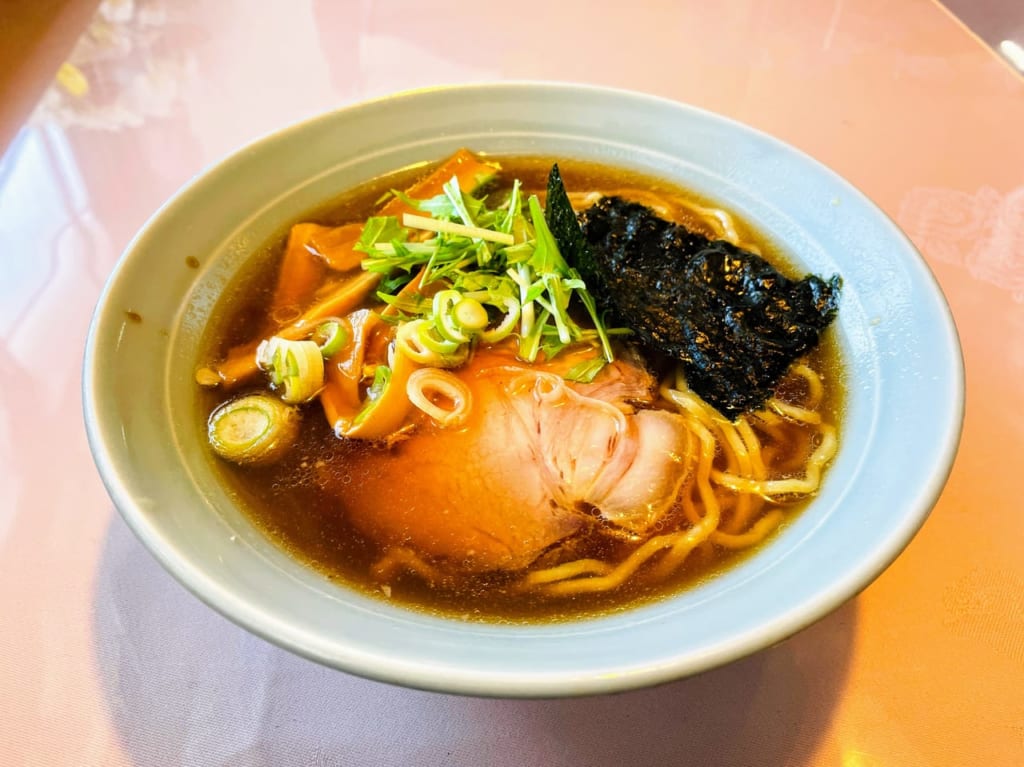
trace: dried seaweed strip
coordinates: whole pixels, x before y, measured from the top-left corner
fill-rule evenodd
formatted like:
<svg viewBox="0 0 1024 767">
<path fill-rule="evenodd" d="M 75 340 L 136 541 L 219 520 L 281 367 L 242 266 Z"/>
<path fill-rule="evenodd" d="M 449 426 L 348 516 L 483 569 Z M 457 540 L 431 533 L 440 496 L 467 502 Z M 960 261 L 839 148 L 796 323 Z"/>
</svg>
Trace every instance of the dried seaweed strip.
<svg viewBox="0 0 1024 767">
<path fill-rule="evenodd" d="M 599 305 L 611 314 L 612 321 L 632 328 L 647 348 L 681 362 L 691 389 L 729 418 L 760 407 L 771 395 L 792 362 L 813 349 L 836 313 L 842 280 L 836 275 L 827 280 L 811 275 L 795 281 L 784 276 L 764 259 L 722 240 L 713 241 L 678 224 L 661 219 L 645 206 L 614 198 L 604 198 L 579 216 L 585 246 L 562 238 L 569 228 L 564 222 L 564 209 L 555 218 L 561 223 L 554 236 L 570 250 L 568 258 L 578 268 Z M 552 204 L 552 190 L 549 182 L 549 208 Z"/>
</svg>

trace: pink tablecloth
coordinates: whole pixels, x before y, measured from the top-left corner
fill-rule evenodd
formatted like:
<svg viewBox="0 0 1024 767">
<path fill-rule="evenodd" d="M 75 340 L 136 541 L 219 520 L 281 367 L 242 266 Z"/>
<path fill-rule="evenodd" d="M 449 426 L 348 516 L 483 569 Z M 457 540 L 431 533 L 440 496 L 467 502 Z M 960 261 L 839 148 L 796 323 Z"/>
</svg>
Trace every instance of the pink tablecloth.
<svg viewBox="0 0 1024 767">
<path fill-rule="evenodd" d="M 107 0 L 0 164 L 0 756 L 4 765 L 838 765 L 842 767 L 1024 764 L 1024 520 L 1018 493 L 1024 428 L 1024 81 L 931 0 L 657 2 L 629 3 L 295 1 L 270 3 Z M 459 698 L 400 689 L 321 668 L 253 637 L 203 606 L 160 569 L 118 518 L 98 479 L 85 441 L 79 395 L 81 354 L 90 313 L 104 280 L 130 236 L 168 195 L 207 164 L 258 135 L 324 110 L 403 87 L 514 78 L 573 80 L 639 89 L 714 110 L 769 131 L 830 165 L 873 197 L 915 240 L 946 291 L 962 335 L 970 391 L 962 449 L 945 493 L 926 526 L 899 560 L 864 593 L 818 624 L 774 648 L 700 677 L 646 691 L 590 699 L 530 702 Z"/>
</svg>

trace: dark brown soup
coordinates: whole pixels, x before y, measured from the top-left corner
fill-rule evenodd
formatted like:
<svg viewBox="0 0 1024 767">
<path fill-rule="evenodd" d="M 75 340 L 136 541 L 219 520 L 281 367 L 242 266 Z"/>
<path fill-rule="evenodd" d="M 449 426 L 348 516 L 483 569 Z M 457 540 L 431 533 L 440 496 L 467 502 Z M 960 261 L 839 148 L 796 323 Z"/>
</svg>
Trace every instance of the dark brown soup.
<svg viewBox="0 0 1024 767">
<path fill-rule="evenodd" d="M 301 417 L 294 443 L 267 461 L 238 464 L 211 453 L 212 460 L 255 524 L 270 538 L 328 578 L 389 601 L 422 610 L 489 621 L 546 621 L 609 613 L 678 592 L 736 562 L 799 512 L 816 490 L 822 471 L 834 453 L 842 397 L 839 359 L 831 330 L 823 335 L 821 345 L 793 366 L 764 408 L 730 421 L 689 390 L 673 365 L 613 334 L 615 362 L 602 362 L 600 345 L 579 301 L 567 309 L 578 337 L 558 348 L 555 325 L 537 336 L 549 344 L 531 363 L 523 360 L 527 308 L 540 320 L 551 303 L 520 301 L 513 333 L 491 340 L 487 333 L 502 322 L 501 287 L 480 288 L 473 278 L 443 276 L 430 285 L 398 280 L 364 285 L 368 272 L 337 245 L 381 209 L 389 189 L 408 189 L 432 170 L 420 167 L 391 174 L 331 202 L 258 253 L 218 306 L 208 331 L 197 380 L 206 385 L 199 419 L 248 394 L 280 396 L 285 385 L 245 366 L 259 341 L 278 334 L 296 341 L 316 336 L 325 318 L 310 309 L 332 301 L 329 319 L 344 328 L 345 345 L 327 356 L 322 382 L 309 401 L 287 407 Z M 781 252 L 743 221 L 717 212 L 712 203 L 657 179 L 558 158 L 574 209 L 581 210 L 603 195 L 617 195 L 643 204 L 697 232 L 757 251 L 788 275 L 798 276 Z M 514 179 L 520 179 L 522 200 L 544 191 L 552 158 L 501 157 L 498 178 L 487 183 L 482 220 L 504 204 Z M 468 313 L 452 312 L 456 340 L 436 335 L 430 312 L 462 302 Z M 498 278 L 517 269 L 515 246 L 474 243 L 502 260 Z M 486 328 L 473 325 L 468 297 L 484 295 Z M 391 309 L 376 294 L 391 289 L 402 299 Z M 382 244 L 388 258 L 401 258 L 406 246 Z M 406 242 L 432 241 L 438 237 L 426 231 Z M 295 287 L 283 301 L 286 272 Z M 422 359 L 399 361 L 404 349 Z M 464 293 L 444 299 L 453 286 Z"/>
</svg>

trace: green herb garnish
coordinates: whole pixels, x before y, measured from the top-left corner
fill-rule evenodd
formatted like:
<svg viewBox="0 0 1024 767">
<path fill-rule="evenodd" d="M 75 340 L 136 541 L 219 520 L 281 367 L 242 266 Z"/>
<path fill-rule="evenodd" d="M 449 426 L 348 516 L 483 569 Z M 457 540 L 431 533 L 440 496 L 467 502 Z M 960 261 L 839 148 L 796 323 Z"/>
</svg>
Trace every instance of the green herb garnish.
<svg viewBox="0 0 1024 767">
<path fill-rule="evenodd" d="M 563 208 L 554 219 L 549 211 L 547 217 L 535 195 L 524 202 L 520 182 L 515 181 L 507 198 L 500 205 L 489 207 L 485 198 L 477 198 L 461 189 L 455 177 L 443 187 L 444 193 L 425 201 L 394 193 L 409 205 L 435 219 L 433 227 L 450 231 L 431 231 L 426 240 L 413 237 L 414 232 L 422 236 L 428 223 L 411 216 L 406 227 L 394 217 L 369 218 L 357 248 L 366 254 L 362 268 L 385 275 L 378 296 L 401 311 L 403 321 L 426 319 L 440 337 L 463 346 L 479 340 L 492 343 L 515 333 L 519 339 L 519 356 L 530 363 L 536 360 L 542 352 L 549 360 L 572 343 L 593 343 L 599 345 L 603 357 L 584 369 L 569 371 L 572 380 L 592 380 L 603 365 L 614 360 L 608 333 L 580 273 L 571 267 L 561 252 L 561 242 L 548 221 L 557 220 L 561 231 L 567 214 Z M 422 286 L 441 280 L 447 283 L 436 295 L 441 299 L 396 298 L 399 289 L 419 272 Z M 595 330 L 581 328 L 570 314 L 574 304 L 579 302 L 594 323 Z M 436 221 L 452 222 L 455 226 L 436 227 Z M 491 238 L 486 231 L 501 233 Z"/>
</svg>

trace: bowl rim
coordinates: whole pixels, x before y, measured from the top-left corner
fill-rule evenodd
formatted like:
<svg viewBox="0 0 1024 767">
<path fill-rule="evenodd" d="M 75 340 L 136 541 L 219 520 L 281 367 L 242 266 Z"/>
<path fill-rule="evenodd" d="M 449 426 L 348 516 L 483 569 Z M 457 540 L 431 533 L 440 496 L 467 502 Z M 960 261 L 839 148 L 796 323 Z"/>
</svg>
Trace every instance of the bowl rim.
<svg viewBox="0 0 1024 767">
<path fill-rule="evenodd" d="M 964 364 L 955 322 L 935 275 L 909 239 L 883 210 L 856 186 L 810 155 L 760 130 L 726 116 L 668 98 L 631 90 L 570 82 L 521 80 L 492 83 L 454 84 L 404 90 L 350 104 L 266 133 L 207 165 L 160 206 L 127 245 L 105 283 L 92 316 L 83 359 L 82 396 L 88 443 L 104 485 L 123 519 L 165 569 L 202 601 L 253 633 L 312 660 L 357 675 L 416 688 L 463 694 L 509 697 L 557 697 L 603 693 L 655 685 L 722 665 L 782 640 L 824 617 L 871 583 L 904 550 L 936 504 L 952 469 L 961 437 L 964 412 Z M 924 285 L 942 307 L 943 352 L 949 356 L 948 387 L 952 397 L 934 470 L 917 494 L 913 508 L 861 564 L 830 583 L 811 604 L 797 605 L 707 653 L 683 655 L 671 662 L 640 668 L 630 664 L 582 678 L 577 672 L 560 673 L 546 668 L 533 674 L 496 669 L 485 672 L 408 662 L 400 658 L 362 657 L 358 652 L 341 657 L 256 606 L 239 600 L 187 559 L 182 559 L 154 527 L 122 479 L 114 448 L 105 441 L 100 425 L 103 409 L 98 378 L 99 332 L 110 297 L 123 270 L 158 220 L 202 185 L 211 173 L 274 142 L 305 133 L 315 126 L 401 100 L 459 93 L 515 93 L 524 89 L 566 94 L 585 92 L 618 101 L 632 101 L 680 111 L 740 131 L 815 167 L 876 213 L 905 253 L 916 255 L 915 269 L 925 280 Z"/>
</svg>

